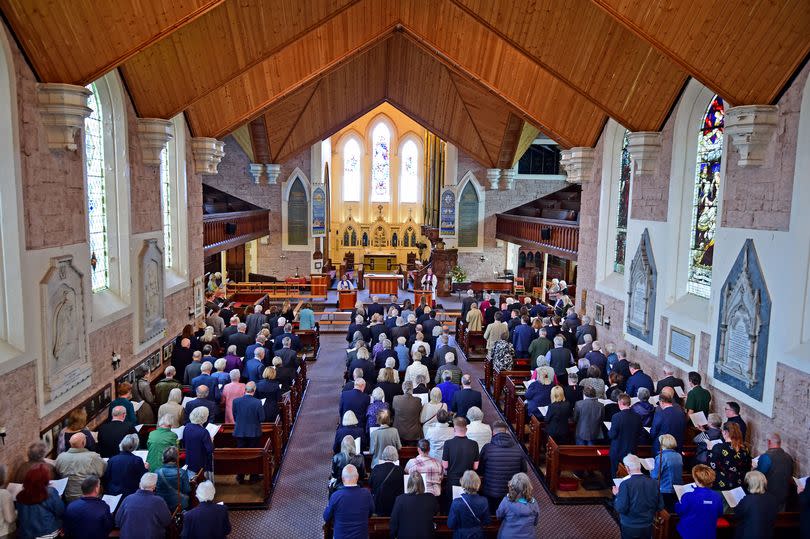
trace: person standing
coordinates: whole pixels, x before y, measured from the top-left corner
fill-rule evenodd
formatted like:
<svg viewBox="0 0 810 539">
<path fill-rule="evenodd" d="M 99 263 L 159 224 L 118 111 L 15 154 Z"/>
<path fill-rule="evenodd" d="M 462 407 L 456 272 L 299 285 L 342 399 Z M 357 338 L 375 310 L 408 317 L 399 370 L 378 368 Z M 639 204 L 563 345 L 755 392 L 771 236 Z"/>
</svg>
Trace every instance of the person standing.
<svg viewBox="0 0 810 539">
<path fill-rule="evenodd" d="M 30 539 L 42 537 L 52 538 L 57 536 L 62 526 L 62 519 L 65 509 L 64 503 L 55 488 L 49 486 L 52 471 L 44 464 L 35 464 L 28 471 L 23 482 L 23 487 L 16 497 L 17 523 L 17 536 L 21 539 Z"/>
<path fill-rule="evenodd" d="M 650 478 L 659 480 L 660 489 L 666 508 L 672 512 L 677 499 L 673 486 L 682 484 L 683 458 L 681 454 L 676 451 L 676 440 L 672 435 L 666 434 L 659 437 L 660 453 L 655 455 L 653 468 L 650 472 Z"/>
<path fill-rule="evenodd" d="M 676 528 L 682 539 L 713 539 L 716 535 L 717 520 L 723 513 L 723 499 L 720 493 L 711 489 L 715 479 L 714 471 L 706 465 L 698 464 L 692 468 L 692 475 L 695 485 L 694 491 L 684 493 L 680 501 L 675 504 L 674 510 L 680 518 Z"/>
<path fill-rule="evenodd" d="M 576 445 L 594 445 L 595 440 L 600 437 L 604 406 L 596 398 L 596 394 L 592 387 L 588 386 L 583 389 L 584 399 L 576 402 L 574 408 L 573 418 L 576 425 L 575 429 Z"/>
<path fill-rule="evenodd" d="M 626 393 L 622 393 L 618 399 L 619 412 L 613 415 L 608 434 L 610 441 L 610 449 L 609 453 L 611 465 L 611 475 L 615 477 L 617 472 L 619 462 L 628 454 L 635 453 L 638 441 L 643 431 L 642 421 L 640 417 L 631 410 L 631 399 Z"/>
<path fill-rule="evenodd" d="M 155 494 L 157 482 L 157 474 L 149 472 L 142 476 L 139 486 L 139 490 L 124 499 L 117 510 L 115 517 L 116 526 L 120 529 L 121 538 L 146 539 L 164 537 L 167 528 L 171 522 L 171 512 L 163 499 Z"/>
<path fill-rule="evenodd" d="M 777 501 L 767 490 L 767 479 L 760 471 L 749 471 L 745 476 L 744 480 L 747 493 L 734 509 L 737 531 L 734 539 L 765 539 L 774 537 L 775 525 L 779 510 Z"/>
<path fill-rule="evenodd" d="M 204 481 L 196 488 L 196 496 L 199 502 L 198 506 L 184 514 L 181 539 L 195 539 L 203 537 L 207 539 L 224 539 L 232 532 L 227 509 L 224 505 L 214 503 L 215 487 L 210 481 Z"/>
<path fill-rule="evenodd" d="M 497 421 L 492 424 L 493 434 L 491 441 L 483 446 L 480 453 L 478 470 L 483 483 L 481 492 L 488 500 L 490 512 L 494 514 L 509 490 L 508 486 L 510 481 L 514 476 L 527 470 L 526 460 L 522 449 L 509 432 L 507 424 L 501 421 Z"/>
<path fill-rule="evenodd" d="M 640 468 L 640 461 L 635 455 L 631 454 L 624 457 L 623 463 L 630 475 L 617 486 L 613 487 L 612 491 L 615 496 L 614 507 L 620 518 L 621 539 L 648 539 L 652 534 L 653 520 L 657 511 L 663 508 L 663 501 L 659 494 L 656 481 L 642 474 Z"/>
<path fill-rule="evenodd" d="M 709 391 L 701 387 L 701 376 L 698 372 L 692 371 L 688 373 L 688 383 L 690 387 L 686 397 L 685 408 L 689 415 L 701 411 L 708 416 L 710 412 L 711 399 L 711 395 Z"/>
<path fill-rule="evenodd" d="M 374 503 L 373 498 L 369 490 L 358 486 L 358 471 L 354 465 L 349 464 L 344 467 L 341 476 L 343 487 L 332 494 L 323 514 L 324 522 L 333 522 L 333 539 L 368 539 L 368 520 L 374 513 Z"/>
<path fill-rule="evenodd" d="M 793 473 L 794 463 L 792 457 L 785 452 L 781 447 L 781 436 L 776 432 L 770 432 L 767 437 L 767 444 L 768 448 L 766 452 L 759 456 L 756 469 L 764 474 L 768 483 L 768 491 L 777 501 L 780 508 L 780 512 L 784 510 L 785 502 L 788 496 L 789 487 Z"/>
<path fill-rule="evenodd" d="M 110 507 L 101 498 L 101 484 L 98 476 L 90 475 L 81 482 L 82 497 L 68 505 L 64 515 L 63 524 L 63 534 L 70 539 L 106 539 L 114 526 L 113 518 L 110 512 Z"/>
<path fill-rule="evenodd" d="M 401 539 L 420 539 L 432 537 L 434 530 L 433 518 L 439 511 L 438 499 L 430 493 L 426 492 L 423 478 L 419 471 L 414 470 L 409 473 L 407 487 L 405 493 L 396 498 L 391 514 L 390 527 L 392 536 Z"/>
<path fill-rule="evenodd" d="M 496 515 L 501 522 L 498 537 L 505 539 L 533 539 L 535 535 L 535 529 L 538 523 L 539 515 L 539 505 L 533 497 L 533 490 L 528 476 L 523 472 L 513 475 L 508 484 L 508 493 L 502 500 L 497 508 Z"/>
<path fill-rule="evenodd" d="M 487 499 L 477 494 L 481 484 L 479 476 L 473 470 L 466 470 L 459 481 L 463 491 L 461 495 L 452 501 L 448 515 L 447 526 L 454 531 L 452 539 L 483 538 L 483 527 L 491 521 Z"/>
</svg>

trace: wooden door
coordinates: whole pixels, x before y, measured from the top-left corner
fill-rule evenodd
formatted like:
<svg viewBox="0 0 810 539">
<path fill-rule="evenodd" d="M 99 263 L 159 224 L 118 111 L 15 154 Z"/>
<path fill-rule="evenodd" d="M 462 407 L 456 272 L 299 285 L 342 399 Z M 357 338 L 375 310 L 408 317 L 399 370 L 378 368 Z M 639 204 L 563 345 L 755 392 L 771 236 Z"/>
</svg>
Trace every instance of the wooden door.
<svg viewBox="0 0 810 539">
<path fill-rule="evenodd" d="M 246 279 L 245 256 L 245 245 L 243 244 L 226 251 L 226 269 L 229 280 L 237 282 L 244 282 Z"/>
</svg>

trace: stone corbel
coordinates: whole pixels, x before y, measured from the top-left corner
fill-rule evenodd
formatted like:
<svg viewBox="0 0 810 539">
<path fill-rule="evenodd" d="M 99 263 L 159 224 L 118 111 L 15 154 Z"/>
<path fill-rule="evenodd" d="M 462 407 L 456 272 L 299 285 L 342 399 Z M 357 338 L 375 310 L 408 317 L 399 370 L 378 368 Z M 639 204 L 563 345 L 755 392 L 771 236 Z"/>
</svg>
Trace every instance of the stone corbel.
<svg viewBox="0 0 810 539">
<path fill-rule="evenodd" d="M 195 172 L 204 174 L 213 175 L 217 174 L 217 168 L 224 154 L 224 142 L 218 140 L 213 138 L 201 137 L 191 139 L 192 150 L 195 166 Z"/>
<path fill-rule="evenodd" d="M 561 152 L 561 166 L 565 169 L 568 183 L 579 183 L 590 180 L 592 176 L 594 158 L 593 156 L 594 152 L 593 148 L 587 147 L 575 147 Z"/>
<path fill-rule="evenodd" d="M 153 118 L 139 118 L 137 122 L 137 127 L 142 149 L 143 163 L 147 165 L 160 165 L 161 161 L 160 159 L 161 153 L 168 142 L 174 137 L 174 128 L 172 122 L 168 120 Z"/>
<path fill-rule="evenodd" d="M 84 127 L 84 121 L 92 112 L 87 103 L 88 97 L 93 93 L 83 86 L 57 83 L 39 83 L 37 87 L 37 95 L 40 112 L 47 131 L 47 141 L 50 149 L 75 151 L 79 148 L 76 139 L 76 134 Z"/>
<path fill-rule="evenodd" d="M 640 132 L 631 132 L 628 136 L 628 150 L 634 170 L 636 174 L 653 174 L 656 170 L 662 143 L 662 136 L 660 132 L 650 131 L 644 131 Z"/>
<path fill-rule="evenodd" d="M 726 110 L 724 122 L 724 131 L 730 138 L 740 154 L 737 163 L 739 167 L 760 166 L 764 164 L 766 154 L 778 121 L 778 107 L 774 105 L 747 105 L 733 107 Z"/>
<path fill-rule="evenodd" d="M 501 188 L 504 190 L 509 190 L 513 189 L 516 172 L 514 169 L 501 169 Z"/>
<path fill-rule="evenodd" d="M 255 184 L 259 185 L 261 184 L 265 169 L 265 165 L 258 163 L 249 163 L 249 171 L 252 177 Z"/>
<path fill-rule="evenodd" d="M 499 190 L 499 183 L 501 175 L 501 170 L 496 168 L 488 169 L 486 171 L 487 180 L 489 181 L 489 190 Z"/>
<path fill-rule="evenodd" d="M 267 175 L 268 185 L 274 185 L 276 184 L 281 172 L 281 164 L 270 164 L 265 164 L 265 171 Z"/>
</svg>

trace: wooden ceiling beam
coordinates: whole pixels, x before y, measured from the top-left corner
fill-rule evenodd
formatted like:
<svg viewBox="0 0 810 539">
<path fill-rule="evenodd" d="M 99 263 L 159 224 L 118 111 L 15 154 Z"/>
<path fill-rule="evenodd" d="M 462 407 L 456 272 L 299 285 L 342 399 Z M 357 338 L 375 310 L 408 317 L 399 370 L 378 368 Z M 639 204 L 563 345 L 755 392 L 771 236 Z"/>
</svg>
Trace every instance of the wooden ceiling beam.
<svg viewBox="0 0 810 539">
<path fill-rule="evenodd" d="M 40 81 L 86 85 L 114 69 L 144 49 L 156 43 L 222 5 L 226 0 L 178 0 L 127 6 L 126 2 L 83 0 L 60 1 L 46 0 L 0 0 L 0 9 L 20 42 Z"/>
<path fill-rule="evenodd" d="M 724 0 L 643 0 L 590 0 L 597 6 L 625 27 L 666 55 L 690 75 L 734 105 L 755 104 L 773 104 L 810 54 L 810 2 L 803 0 L 728 2 Z"/>
<path fill-rule="evenodd" d="M 507 169 L 511 169 L 516 159 L 516 154 L 525 122 L 519 117 L 510 113 L 498 156 L 496 168 Z"/>
<path fill-rule="evenodd" d="M 268 133 L 265 118 L 262 116 L 252 121 L 247 124 L 250 134 L 251 145 L 253 150 L 254 162 L 263 164 L 272 163 L 272 159 L 269 150 Z"/>
</svg>

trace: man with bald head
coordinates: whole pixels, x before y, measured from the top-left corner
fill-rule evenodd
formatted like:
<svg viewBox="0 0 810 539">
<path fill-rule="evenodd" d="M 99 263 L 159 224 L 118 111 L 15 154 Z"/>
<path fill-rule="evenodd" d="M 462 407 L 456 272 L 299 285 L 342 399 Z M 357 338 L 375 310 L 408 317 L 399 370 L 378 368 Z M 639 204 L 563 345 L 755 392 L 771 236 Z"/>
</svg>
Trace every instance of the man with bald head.
<svg viewBox="0 0 810 539">
<path fill-rule="evenodd" d="M 374 512 L 374 502 L 371 493 L 368 489 L 358 486 L 359 473 L 354 465 L 349 464 L 343 468 L 341 476 L 343 487 L 333 493 L 330 497 L 329 502 L 323 514 L 324 522 L 333 522 L 335 539 L 357 539 L 369 537 L 368 526 L 368 520 Z"/>
<path fill-rule="evenodd" d="M 109 458 L 119 453 L 119 444 L 127 434 L 137 433 L 133 425 L 126 421 L 126 409 L 122 406 L 115 406 L 112 410 L 110 421 L 101 425 L 98 429 L 98 434 L 97 449 L 101 457 L 105 458 Z"/>
<path fill-rule="evenodd" d="M 176 345 L 173 347 L 171 363 L 175 368 L 177 373 L 181 375 L 185 372 L 186 367 L 192 362 L 193 351 L 191 347 L 191 340 L 187 338 L 184 338 L 180 340 L 179 346 Z"/>
<path fill-rule="evenodd" d="M 99 454 L 86 449 L 86 436 L 79 432 L 70 437 L 70 449 L 57 457 L 56 464 L 56 470 L 61 477 L 69 478 L 64 493 L 65 499 L 69 503 L 82 497 L 81 483 L 90 475 L 101 477 L 105 470 L 105 463 Z"/>
</svg>

